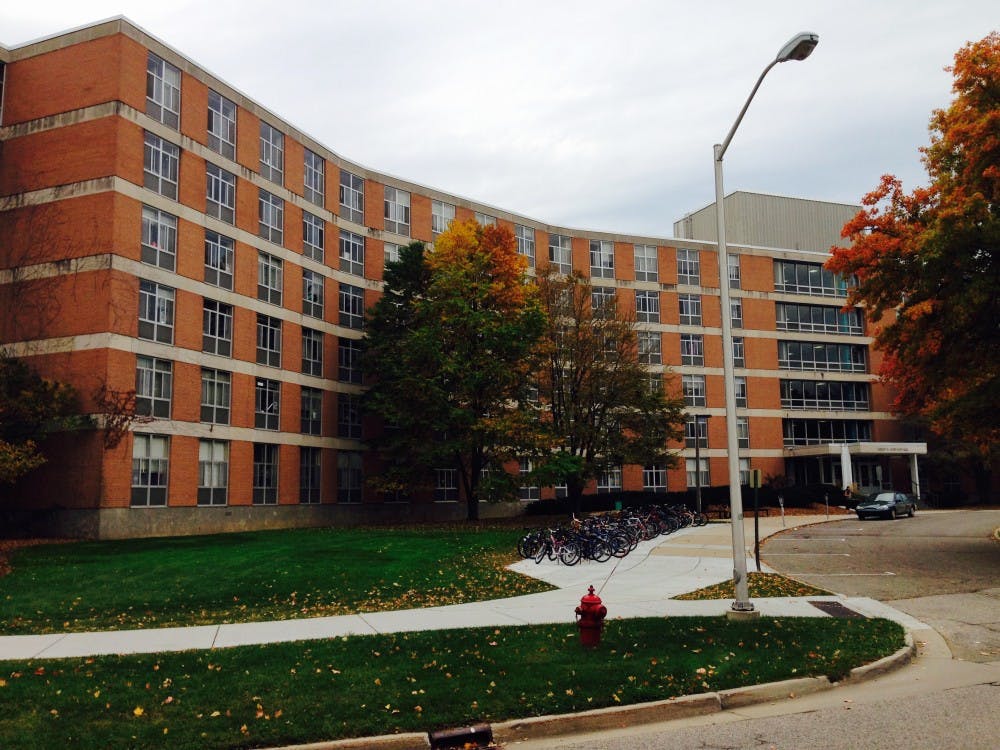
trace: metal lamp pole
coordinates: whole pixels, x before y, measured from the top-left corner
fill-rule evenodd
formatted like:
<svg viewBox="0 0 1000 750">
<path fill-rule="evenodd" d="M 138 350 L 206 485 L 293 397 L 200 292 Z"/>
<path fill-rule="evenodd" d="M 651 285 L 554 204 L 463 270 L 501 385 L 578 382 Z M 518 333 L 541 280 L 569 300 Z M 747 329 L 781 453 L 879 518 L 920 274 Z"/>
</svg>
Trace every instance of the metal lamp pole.
<svg viewBox="0 0 1000 750">
<path fill-rule="evenodd" d="M 724 384 L 733 556 L 734 563 L 733 578 L 735 589 L 735 600 L 732 604 L 732 612 L 754 613 L 754 605 L 749 601 L 741 488 L 739 480 L 739 452 L 737 426 L 735 374 L 728 267 L 728 253 L 726 243 L 722 159 L 751 102 L 766 75 L 776 64 L 790 60 L 803 60 L 809 56 L 818 43 L 818 34 L 803 32 L 794 37 L 781 49 L 776 57 L 762 72 L 734 123 L 722 143 L 714 145 L 714 161 L 721 310 Z"/>
</svg>

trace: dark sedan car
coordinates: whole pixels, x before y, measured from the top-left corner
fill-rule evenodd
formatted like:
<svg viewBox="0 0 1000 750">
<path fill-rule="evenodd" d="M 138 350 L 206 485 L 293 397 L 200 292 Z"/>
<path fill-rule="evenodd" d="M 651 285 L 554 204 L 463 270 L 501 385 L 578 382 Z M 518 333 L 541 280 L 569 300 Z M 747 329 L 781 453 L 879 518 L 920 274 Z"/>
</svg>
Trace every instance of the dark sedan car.
<svg viewBox="0 0 1000 750">
<path fill-rule="evenodd" d="M 910 517 L 914 516 L 916 508 L 916 499 L 911 495 L 898 492 L 883 492 L 874 495 L 868 499 L 858 503 L 855 510 L 860 520 L 871 517 L 893 518 L 904 515 Z"/>
</svg>

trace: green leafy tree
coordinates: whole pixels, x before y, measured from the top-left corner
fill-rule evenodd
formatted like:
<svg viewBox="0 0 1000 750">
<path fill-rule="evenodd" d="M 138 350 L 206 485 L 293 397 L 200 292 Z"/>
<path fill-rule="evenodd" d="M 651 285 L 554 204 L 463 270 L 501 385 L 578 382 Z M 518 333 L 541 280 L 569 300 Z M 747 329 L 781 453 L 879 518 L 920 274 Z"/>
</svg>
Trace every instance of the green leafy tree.
<svg viewBox="0 0 1000 750">
<path fill-rule="evenodd" d="M 46 459 L 39 445 L 50 434 L 83 426 L 86 420 L 80 416 L 74 389 L 67 385 L 44 379 L 20 360 L 0 355 L 0 483 L 12 484 L 24 475 L 44 464 Z"/>
<path fill-rule="evenodd" d="M 369 312 L 363 368 L 372 383 L 365 397 L 366 411 L 382 418 L 387 429 L 372 441 L 387 464 L 380 480 L 383 489 L 402 490 L 415 486 L 429 486 L 435 469 L 455 469 L 468 505 L 468 519 L 478 519 L 480 499 L 485 499 L 484 470 L 497 469 L 520 454 L 540 436 L 537 418 L 526 397 L 535 348 L 545 322 L 536 289 L 525 279 L 526 261 L 516 253 L 516 239 L 506 227 L 482 227 L 473 221 L 455 222 L 436 239 L 433 253 L 416 242 L 403 250 L 399 262 L 388 265 L 383 296 Z M 491 489 L 501 483 L 487 481 Z"/>
<path fill-rule="evenodd" d="M 840 274 L 858 278 L 850 294 L 848 304 L 864 304 L 871 320 L 880 324 L 874 344 L 884 353 L 880 376 L 896 390 L 893 410 L 927 424 L 940 435 L 977 445 L 983 457 L 994 451 L 1000 436 L 997 406 L 1000 401 L 1000 266 L 997 255 L 1000 250 L 1000 35 L 996 31 L 980 41 L 966 45 L 955 55 L 952 104 L 931 114 L 931 144 L 922 150 L 930 184 L 906 194 L 899 180 L 887 174 L 877 188 L 863 199 L 863 210 L 842 229 L 850 247 L 835 248 L 827 267 Z"/>
<path fill-rule="evenodd" d="M 541 299 L 548 318 L 544 350 L 544 361 L 538 376 L 539 399 L 547 411 L 556 454 L 564 468 L 560 479 L 565 482 L 573 508 L 578 511 L 586 483 L 611 467 L 627 464 L 675 466 L 677 459 L 666 443 L 683 437 L 684 401 L 665 396 L 664 382 L 639 361 L 635 318 L 619 309 L 616 297 L 595 297 L 589 279 L 577 272 L 570 275 L 558 274 L 550 267 L 538 280 Z"/>
</svg>

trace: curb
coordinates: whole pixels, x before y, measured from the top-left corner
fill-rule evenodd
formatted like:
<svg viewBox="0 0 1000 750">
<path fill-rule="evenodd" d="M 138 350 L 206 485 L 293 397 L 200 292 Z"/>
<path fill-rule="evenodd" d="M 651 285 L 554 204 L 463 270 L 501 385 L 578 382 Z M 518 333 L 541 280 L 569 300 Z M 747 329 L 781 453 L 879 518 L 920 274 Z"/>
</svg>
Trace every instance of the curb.
<svg viewBox="0 0 1000 750">
<path fill-rule="evenodd" d="M 849 684 L 855 684 L 876 678 L 910 664 L 918 652 L 911 632 L 905 632 L 905 645 L 894 653 L 877 661 L 852 669 L 845 679 L 832 683 L 827 676 L 799 678 L 708 693 L 682 696 L 660 701 L 588 710 L 577 713 L 535 717 L 506 721 L 492 726 L 494 740 L 501 745 L 512 742 L 615 729 L 705 715 L 747 706 L 792 699 Z M 289 746 L 274 750 L 427 750 L 431 747 L 428 733 L 408 733 Z"/>
</svg>

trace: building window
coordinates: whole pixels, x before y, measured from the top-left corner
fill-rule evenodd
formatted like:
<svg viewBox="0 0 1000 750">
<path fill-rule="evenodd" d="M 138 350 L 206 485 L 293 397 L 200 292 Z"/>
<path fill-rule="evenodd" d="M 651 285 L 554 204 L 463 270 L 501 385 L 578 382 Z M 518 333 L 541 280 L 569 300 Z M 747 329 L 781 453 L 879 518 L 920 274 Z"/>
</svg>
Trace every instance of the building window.
<svg viewBox="0 0 1000 750">
<path fill-rule="evenodd" d="M 338 341 L 338 379 L 343 382 L 358 384 L 362 384 L 362 373 L 360 365 L 360 359 L 362 347 L 361 341 L 355 339 L 340 337 Z"/>
<path fill-rule="evenodd" d="M 727 255 L 729 287 L 737 289 L 741 288 L 740 255 L 731 253 Z"/>
<path fill-rule="evenodd" d="M 618 491 L 622 490 L 622 470 L 620 465 L 607 468 L 598 475 L 597 480 L 597 492 L 600 494 Z"/>
<path fill-rule="evenodd" d="M 172 362 L 139 355 L 137 359 L 136 372 L 136 389 L 135 409 L 137 415 L 161 418 L 170 418 L 170 411 L 172 384 Z"/>
<path fill-rule="evenodd" d="M 614 249 L 612 241 L 594 240 L 590 240 L 590 254 L 591 276 L 595 278 L 614 278 Z"/>
<path fill-rule="evenodd" d="M 867 372 L 867 349 L 864 345 L 795 341 L 778 341 L 778 364 L 780 369 L 852 372 Z"/>
<path fill-rule="evenodd" d="M 704 375 L 686 374 L 682 376 L 682 386 L 684 402 L 686 406 L 706 406 L 706 380 Z"/>
<path fill-rule="evenodd" d="M 700 260 L 698 251 L 690 249 L 677 249 L 678 284 L 695 285 L 700 285 Z"/>
<path fill-rule="evenodd" d="M 848 281 L 823 267 L 823 264 L 791 261 L 774 260 L 774 278 L 775 290 L 779 292 L 804 294 L 819 296 L 833 296 L 842 297 L 847 295 Z"/>
<path fill-rule="evenodd" d="M 732 327 L 739 328 L 743 328 L 743 319 L 742 300 L 739 298 L 731 298 L 730 302 L 731 322 Z"/>
<path fill-rule="evenodd" d="M 321 319 L 323 318 L 324 310 L 324 278 L 321 274 L 307 270 L 303 270 L 303 314 Z"/>
<path fill-rule="evenodd" d="M 230 424 L 231 387 L 231 373 L 204 367 L 201 372 L 201 398 L 200 421 L 212 424 Z"/>
<path fill-rule="evenodd" d="M 750 472 L 751 470 L 749 458 L 739 458 L 739 468 L 740 484 L 747 487 L 750 483 Z"/>
<path fill-rule="evenodd" d="M 259 192 L 259 236 L 273 243 L 281 245 L 283 238 L 283 200 L 262 189 Z"/>
<path fill-rule="evenodd" d="M 301 415 L 301 432 L 308 435 L 322 435 L 322 391 L 317 388 L 302 387 L 300 409 Z"/>
<path fill-rule="evenodd" d="M 707 458 L 700 458 L 700 483 L 698 473 L 699 469 L 698 462 L 695 458 L 688 458 L 685 460 L 686 468 L 686 475 L 687 487 L 691 488 L 699 486 L 703 487 L 707 487 L 711 486 L 711 482 L 709 468 L 709 462 Z"/>
<path fill-rule="evenodd" d="M 340 195 L 341 217 L 358 224 L 364 224 L 364 179 L 345 170 L 340 171 Z"/>
<path fill-rule="evenodd" d="M 323 332 L 307 328 L 302 328 L 302 370 L 304 374 L 322 377 L 323 373 Z"/>
<path fill-rule="evenodd" d="M 175 266 L 177 235 L 177 218 L 172 215 L 148 206 L 142 206 L 141 257 L 142 262 L 163 268 L 170 271 L 175 271 Z"/>
<path fill-rule="evenodd" d="M 303 254 L 307 257 L 322 263 L 325 259 L 325 223 L 322 219 L 307 212 L 303 212 Z"/>
<path fill-rule="evenodd" d="M 657 247 L 653 245 L 638 244 L 634 246 L 634 258 L 635 276 L 637 281 L 641 281 L 658 282 L 658 260 Z"/>
<path fill-rule="evenodd" d="M 496 217 L 478 211 L 474 213 L 476 222 L 483 227 L 492 226 L 496 226 Z"/>
<path fill-rule="evenodd" d="M 540 486 L 529 484 L 528 476 L 532 472 L 533 468 L 532 462 L 526 458 L 519 458 L 519 469 L 520 483 L 518 489 L 518 499 L 522 501 L 534 501 L 540 499 Z"/>
<path fill-rule="evenodd" d="M 868 442 L 872 441 L 872 422 L 864 420 L 789 419 L 788 419 L 783 419 L 783 434 L 784 446 L 817 445 L 815 444 Z"/>
<path fill-rule="evenodd" d="M 659 293 L 654 291 L 636 291 L 636 319 L 640 322 L 649 322 L 656 323 L 660 322 Z"/>
<path fill-rule="evenodd" d="M 702 323 L 702 316 L 701 299 L 700 295 L 692 294 L 678 294 L 680 325 L 689 325 L 700 326 Z"/>
<path fill-rule="evenodd" d="M 279 430 L 280 406 L 280 383 L 275 380 L 257 378 L 255 382 L 255 427 L 259 429 L 274 430 Z"/>
<path fill-rule="evenodd" d="M 437 200 L 432 200 L 432 204 L 431 227 L 433 236 L 435 237 L 446 230 L 451 222 L 455 219 L 455 206 L 445 202 Z"/>
<path fill-rule="evenodd" d="M 748 406 L 747 395 L 747 381 L 745 376 L 737 376 L 734 378 L 735 384 L 735 388 L 736 406 L 745 408 Z"/>
<path fill-rule="evenodd" d="M 144 187 L 168 198 L 176 200 L 178 185 L 179 147 L 147 131 L 144 137 Z"/>
<path fill-rule="evenodd" d="M 262 177 L 278 184 L 283 184 L 284 137 L 282 133 L 263 121 L 260 124 L 260 173 Z"/>
<path fill-rule="evenodd" d="M 232 306 L 210 299 L 203 299 L 203 351 L 221 356 L 230 357 L 232 352 L 233 314 Z"/>
<path fill-rule="evenodd" d="M 384 193 L 384 208 L 385 230 L 400 235 L 409 236 L 410 230 L 410 193 L 386 185 Z"/>
<path fill-rule="evenodd" d="M 864 335 L 864 320 L 861 308 L 852 308 L 846 311 L 838 307 L 830 306 L 786 303 L 778 302 L 776 306 L 776 326 L 778 330 L 800 331 L 855 335 Z"/>
<path fill-rule="evenodd" d="M 870 384 L 860 382 L 846 382 L 823 380 L 789 380 L 781 379 L 780 384 L 781 407 L 788 409 L 799 409 L 849 411 L 866 411 L 870 409 Z"/>
<path fill-rule="evenodd" d="M 362 288 L 342 283 L 339 289 L 339 321 L 340 325 L 359 330 L 363 328 L 364 312 L 364 296 Z"/>
<path fill-rule="evenodd" d="M 252 500 L 253 504 L 276 504 L 278 491 L 278 446 L 273 444 L 253 443 L 253 473 Z"/>
<path fill-rule="evenodd" d="M 139 338 L 170 344 L 173 344 L 173 335 L 175 290 L 171 288 L 145 280 L 140 280 L 139 289 L 139 310 L 138 333 Z"/>
<path fill-rule="evenodd" d="M 535 229 L 524 225 L 515 225 L 515 233 L 518 253 L 527 259 L 529 268 L 535 268 Z"/>
<path fill-rule="evenodd" d="M 616 300 L 615 289 L 612 287 L 593 287 L 591 293 L 592 312 L 594 317 L 600 318 L 605 317 L 609 318 L 614 316 L 616 309 Z"/>
<path fill-rule="evenodd" d="M 692 416 L 688 415 L 685 424 L 685 445 L 688 447 L 696 447 L 700 438 L 700 447 L 708 447 L 708 415 L 700 415 Z"/>
<path fill-rule="evenodd" d="M 167 502 L 169 440 L 168 436 L 158 435 L 135 434 L 133 440 L 132 474 L 131 487 L 131 507 L 165 506 Z"/>
<path fill-rule="evenodd" d="M 236 126 L 236 107 L 235 103 L 211 89 L 208 96 L 208 116 L 207 127 L 209 148 L 232 160 L 235 160 Z"/>
<path fill-rule="evenodd" d="M 571 238 L 567 236 L 554 234 L 549 234 L 549 258 L 550 262 L 555 268 L 557 272 L 564 274 L 570 274 L 572 270 L 572 253 Z"/>
<path fill-rule="evenodd" d="M 704 366 L 704 355 L 703 336 L 700 334 L 681 334 L 681 359 L 682 365 Z"/>
<path fill-rule="evenodd" d="M 386 266 L 391 263 L 399 262 L 401 247 L 397 243 L 383 242 L 384 254 L 384 263 Z"/>
<path fill-rule="evenodd" d="M 338 397 L 337 437 L 361 440 L 362 429 L 360 401 L 356 395 L 340 393 Z"/>
<path fill-rule="evenodd" d="M 662 363 L 661 339 L 659 332 L 637 331 L 638 357 L 638 363 L 643 364 L 650 365 Z"/>
<path fill-rule="evenodd" d="M 205 283 L 231 290 L 233 286 L 233 275 L 234 241 L 230 238 L 209 230 L 205 231 Z"/>
<path fill-rule="evenodd" d="M 737 428 L 738 448 L 750 448 L 749 421 L 747 417 L 737 417 Z"/>
<path fill-rule="evenodd" d="M 643 467 L 643 488 L 645 492 L 664 493 L 667 491 L 667 474 L 665 466 L 655 465 Z"/>
<path fill-rule="evenodd" d="M 364 276 L 364 237 L 346 230 L 340 230 L 339 248 L 340 262 L 340 270 L 353 275 Z"/>
<path fill-rule="evenodd" d="M 434 501 L 458 501 L 458 486 L 457 471 L 454 469 L 435 469 L 435 480 Z"/>
<path fill-rule="evenodd" d="M 650 394 L 659 395 L 663 393 L 664 384 L 663 375 L 660 373 L 649 373 L 647 378 L 648 390 Z"/>
<path fill-rule="evenodd" d="M 199 481 L 197 493 L 197 502 L 199 506 L 223 506 L 227 504 L 228 473 L 229 465 L 229 444 L 225 441 L 201 439 L 199 443 Z"/>
<path fill-rule="evenodd" d="M 304 504 L 316 504 L 320 503 L 321 481 L 321 449 L 317 447 L 310 447 L 302 446 L 300 450 L 299 458 L 300 462 L 300 474 L 299 503 Z"/>
<path fill-rule="evenodd" d="M 216 218 L 229 224 L 235 224 L 235 205 L 236 179 L 235 175 L 209 162 L 206 166 L 206 215 Z"/>
<path fill-rule="evenodd" d="M 281 367 L 281 323 L 280 319 L 257 313 L 257 330 L 256 363 L 274 367 Z"/>
<path fill-rule="evenodd" d="M 267 302 L 280 306 L 282 302 L 283 270 L 283 263 L 281 259 L 264 252 L 258 250 L 258 275 L 257 298 Z"/>
<path fill-rule="evenodd" d="M 308 149 L 304 151 L 304 195 L 305 199 L 319 206 L 323 207 L 325 199 L 325 163 L 324 158 Z"/>
<path fill-rule="evenodd" d="M 358 503 L 362 501 L 363 463 L 361 453 L 352 451 L 340 451 L 337 456 L 338 474 L 338 503 Z"/>
<path fill-rule="evenodd" d="M 743 337 L 733 337 L 733 353 L 734 367 L 742 368 L 746 367 L 745 358 L 745 349 Z"/>
<path fill-rule="evenodd" d="M 181 76 L 179 69 L 150 52 L 147 58 L 146 101 L 146 114 L 171 128 L 177 130 L 179 126 L 180 96 Z"/>
</svg>

